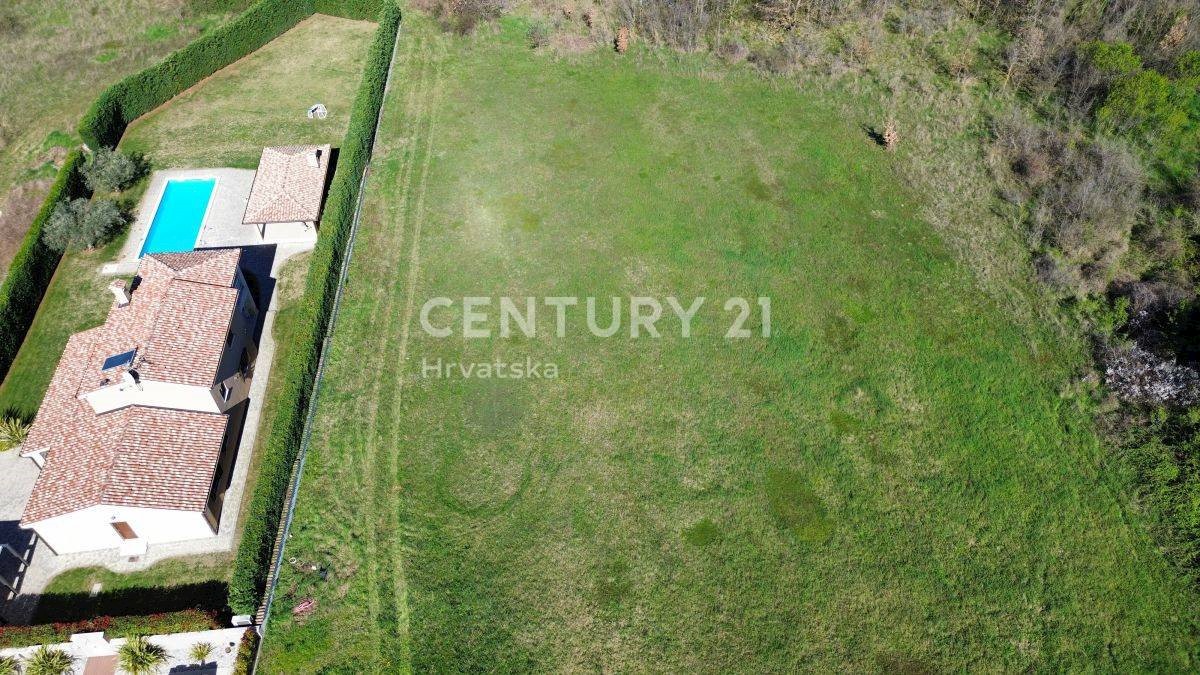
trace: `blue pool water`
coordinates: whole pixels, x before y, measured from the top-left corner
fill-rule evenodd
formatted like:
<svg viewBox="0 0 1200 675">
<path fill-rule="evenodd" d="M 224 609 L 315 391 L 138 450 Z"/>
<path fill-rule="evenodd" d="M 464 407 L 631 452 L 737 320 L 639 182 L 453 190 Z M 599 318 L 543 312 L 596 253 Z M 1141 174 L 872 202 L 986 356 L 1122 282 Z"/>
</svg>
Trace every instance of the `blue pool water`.
<svg viewBox="0 0 1200 675">
<path fill-rule="evenodd" d="M 190 179 L 186 180 L 168 180 L 141 251 L 140 255 L 155 253 L 184 252 L 193 250 L 215 185 L 215 179 Z"/>
</svg>

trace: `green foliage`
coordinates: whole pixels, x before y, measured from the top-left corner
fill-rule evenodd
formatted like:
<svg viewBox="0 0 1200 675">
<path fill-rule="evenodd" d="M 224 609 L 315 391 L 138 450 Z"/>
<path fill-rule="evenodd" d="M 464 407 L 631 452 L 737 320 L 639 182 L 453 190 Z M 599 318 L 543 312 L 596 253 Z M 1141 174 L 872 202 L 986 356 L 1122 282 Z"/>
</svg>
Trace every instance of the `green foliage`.
<svg viewBox="0 0 1200 675">
<path fill-rule="evenodd" d="M 160 645 L 150 642 L 146 637 L 138 635 L 130 638 L 118 648 L 118 661 L 121 669 L 130 675 L 151 675 L 159 671 L 162 666 L 166 664 L 168 658 L 166 650 Z"/>
<path fill-rule="evenodd" d="M 116 150 L 105 147 L 101 147 L 94 152 L 90 161 L 80 168 L 85 182 L 90 190 L 100 192 L 117 192 L 125 189 L 139 176 L 139 163 L 136 159 Z"/>
<path fill-rule="evenodd" d="M 206 642 L 200 642 L 193 645 L 189 650 L 189 658 L 198 664 L 204 664 L 211 656 L 215 649 L 213 644 Z"/>
<path fill-rule="evenodd" d="M 1117 42 L 1113 43 L 1097 40 L 1083 43 L 1080 47 L 1080 52 L 1094 68 L 1104 74 L 1112 76 L 1134 74 L 1142 69 L 1142 61 L 1128 42 Z"/>
<path fill-rule="evenodd" d="M 42 646 L 35 651 L 28 659 L 25 665 L 25 675 L 66 675 L 72 672 L 74 659 L 66 652 L 59 649 Z"/>
<path fill-rule="evenodd" d="M 1095 333 L 1102 336 L 1111 337 L 1128 322 L 1130 301 L 1128 297 L 1122 296 L 1111 302 L 1103 297 L 1088 297 L 1080 300 L 1076 308 L 1077 313 L 1081 320 Z"/>
<path fill-rule="evenodd" d="M 124 218 L 116 202 L 110 199 L 100 199 L 92 201 L 84 198 L 78 198 L 67 202 L 62 202 L 57 205 L 46 225 L 44 239 L 47 246 L 58 252 L 81 249 L 89 249 L 108 242 L 125 222 Z"/>
<path fill-rule="evenodd" d="M 0 675 L 18 675 L 18 662 L 15 657 L 5 656 L 0 656 Z"/>
<path fill-rule="evenodd" d="M 1195 78 L 1200 77 L 1200 50 L 1189 50 L 1180 56 L 1177 62 L 1176 69 L 1180 78 Z"/>
<path fill-rule="evenodd" d="M 1097 112 L 1097 120 L 1103 125 L 1116 130 L 1147 134 L 1176 134 L 1187 121 L 1187 112 L 1179 103 L 1179 99 L 1173 95 L 1172 85 L 1166 77 L 1154 70 L 1143 70 L 1120 78 L 1115 81 Z"/>
<path fill-rule="evenodd" d="M 354 19 L 366 20 L 378 17 L 385 4 L 395 4 L 387 0 L 315 0 L 314 12 Z"/>
<path fill-rule="evenodd" d="M 1131 439 L 1126 451 L 1131 457 L 1138 474 L 1137 488 L 1142 494 L 1155 519 L 1160 538 L 1166 544 L 1159 548 L 1176 564 L 1194 575 L 1200 576 L 1200 406 L 1181 412 L 1160 409 L 1152 411 L 1145 423 L 1131 425 Z"/>
<path fill-rule="evenodd" d="M 163 634 L 202 631 L 225 627 L 213 613 L 194 609 L 184 611 L 135 616 L 119 617 L 101 616 L 78 622 L 62 622 L 24 626 L 0 626 L 0 648 L 19 647 L 66 642 L 72 634 L 86 632 L 104 632 L 110 637 L 129 637 L 140 634 Z"/>
<path fill-rule="evenodd" d="M 299 325 L 311 326 L 312 331 L 290 346 L 291 350 L 282 372 L 276 417 L 270 421 L 270 434 L 259 476 L 248 507 L 249 513 L 236 558 L 230 589 L 230 605 L 236 613 L 246 614 L 256 611 L 266 584 L 273 541 L 285 507 L 284 500 L 302 437 L 309 397 L 320 356 L 322 340 L 330 318 L 361 179 L 371 154 L 375 127 L 383 101 L 384 88 L 400 20 L 399 8 L 387 2 L 379 15 L 379 27 L 369 50 L 360 87 L 355 100 L 346 136 L 340 148 L 336 172 L 332 180 L 308 277 Z"/>
<path fill-rule="evenodd" d="M 20 417 L 11 415 L 0 418 L 0 451 L 8 450 L 21 445 L 27 437 L 29 431 L 30 423 L 26 420 Z"/>
<path fill-rule="evenodd" d="M 77 150 L 70 153 L 59 171 L 58 176 L 11 264 L 8 275 L 0 287 L 0 377 L 7 373 L 36 312 L 46 287 L 54 273 L 60 254 L 48 246 L 43 239 L 45 226 L 54 210 L 60 202 L 86 193 L 78 172 L 83 156 Z"/>
<path fill-rule="evenodd" d="M 233 671 L 233 675 L 249 675 L 254 665 L 255 657 L 259 642 L 259 637 L 255 630 L 247 629 L 241 639 Z"/>
</svg>

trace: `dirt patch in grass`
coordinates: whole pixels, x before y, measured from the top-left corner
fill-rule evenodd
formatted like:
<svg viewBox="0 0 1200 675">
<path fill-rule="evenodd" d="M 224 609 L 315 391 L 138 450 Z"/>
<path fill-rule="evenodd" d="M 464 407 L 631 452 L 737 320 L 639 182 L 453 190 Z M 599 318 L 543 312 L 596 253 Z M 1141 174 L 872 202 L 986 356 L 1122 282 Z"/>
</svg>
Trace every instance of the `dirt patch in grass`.
<svg viewBox="0 0 1200 675">
<path fill-rule="evenodd" d="M 31 223 L 39 210 L 52 182 L 49 178 L 22 183 L 10 191 L 0 204 L 0 279 L 4 276 Z"/>
</svg>

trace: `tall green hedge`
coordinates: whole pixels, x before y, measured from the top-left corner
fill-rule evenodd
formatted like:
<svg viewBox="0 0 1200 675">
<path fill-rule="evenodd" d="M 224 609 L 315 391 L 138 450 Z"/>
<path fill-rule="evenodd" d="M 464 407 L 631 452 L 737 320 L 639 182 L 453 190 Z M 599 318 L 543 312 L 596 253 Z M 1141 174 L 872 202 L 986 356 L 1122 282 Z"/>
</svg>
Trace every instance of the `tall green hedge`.
<svg viewBox="0 0 1200 675">
<path fill-rule="evenodd" d="M 74 150 L 67 157 L 11 264 L 6 278 L 0 288 L 0 380 L 7 373 L 38 308 L 46 288 L 54 273 L 61 255 L 48 247 L 42 240 L 43 229 L 55 207 L 60 201 L 87 195 L 79 170 L 84 158 L 79 150 Z"/>
<path fill-rule="evenodd" d="M 318 13 L 354 19 L 373 19 L 380 15 L 386 0 L 315 0 L 315 12 Z"/>
<path fill-rule="evenodd" d="M 320 232 L 307 277 L 304 299 L 297 325 L 312 326 L 312 331 L 291 346 L 281 373 L 277 412 L 272 420 L 256 485 L 248 508 L 249 514 L 237 554 L 230 589 L 230 606 L 238 615 L 256 612 L 267 582 L 273 544 L 286 505 L 284 500 L 304 431 L 308 404 L 339 281 L 340 269 L 349 237 L 361 179 L 371 154 L 376 123 L 383 103 L 384 88 L 400 20 L 399 8 L 387 1 L 378 14 L 379 26 L 369 51 L 363 77 L 352 110 L 349 127 L 341 147 L 320 226 Z"/>
</svg>

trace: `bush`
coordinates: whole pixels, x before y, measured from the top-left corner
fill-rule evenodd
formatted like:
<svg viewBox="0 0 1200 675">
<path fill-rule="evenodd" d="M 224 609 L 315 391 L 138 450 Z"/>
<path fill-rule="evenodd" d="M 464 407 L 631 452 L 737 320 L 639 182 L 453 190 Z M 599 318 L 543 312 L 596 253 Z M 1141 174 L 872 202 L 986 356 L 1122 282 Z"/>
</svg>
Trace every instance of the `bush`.
<svg viewBox="0 0 1200 675">
<path fill-rule="evenodd" d="M 204 631 L 223 627 L 215 613 L 192 609 L 176 612 L 155 614 L 143 616 L 116 617 L 102 616 L 82 621 L 24 626 L 0 626 L 0 648 L 23 647 L 34 645 L 66 642 L 72 634 L 84 632 L 104 632 L 110 637 L 131 637 L 135 635 L 150 635 Z"/>
<path fill-rule="evenodd" d="M 248 675 L 252 672 L 259 641 L 259 636 L 255 630 L 247 629 L 241 639 L 236 659 L 233 670 L 233 675 Z"/>
<path fill-rule="evenodd" d="M 9 268 L 8 274 L 0 288 L 0 378 L 7 373 L 41 301 L 45 289 L 56 269 L 60 254 L 47 246 L 43 240 L 45 226 L 56 206 L 62 201 L 86 194 L 78 170 L 82 161 L 82 154 L 76 150 L 68 155 L 38 214 L 33 221 Z"/>
<path fill-rule="evenodd" d="M 138 177 L 141 170 L 140 162 L 134 158 L 112 149 L 101 147 L 94 152 L 90 161 L 82 166 L 81 170 L 85 183 L 89 189 L 95 192 L 118 192 L 125 189 Z"/>
<path fill-rule="evenodd" d="M 461 35 L 467 35 L 473 32 L 476 26 L 501 16 L 505 8 L 505 0 L 436 0 L 431 6 L 431 12 L 443 29 Z"/>
<path fill-rule="evenodd" d="M 369 50 L 362 81 L 353 105 L 348 130 L 341 146 L 336 170 L 329 189 L 319 237 L 310 263 L 299 325 L 311 326 L 311 332 L 291 348 L 281 371 L 276 413 L 270 424 L 258 478 L 248 507 L 248 516 L 236 557 L 228 600 L 235 614 L 253 614 L 257 609 L 268 579 L 273 544 L 285 506 L 284 501 L 303 436 L 309 399 L 337 289 L 361 180 L 370 157 L 376 123 L 383 101 L 384 88 L 399 25 L 400 11 L 388 2 L 379 15 L 379 26 Z"/>
<path fill-rule="evenodd" d="M 41 646 L 27 660 L 25 666 L 25 675 L 68 675 L 73 672 L 74 659 L 66 652 L 60 649 Z"/>
<path fill-rule="evenodd" d="M 17 415 L 7 415 L 0 419 L 0 452 L 18 447 L 24 443 L 27 437 L 31 423 L 26 419 Z"/>
<path fill-rule="evenodd" d="M 102 199 L 90 201 L 81 197 L 67 202 L 62 202 L 57 205 L 46 226 L 44 238 L 46 245 L 58 252 L 95 247 L 109 241 L 125 222 L 124 218 L 114 200 Z"/>
<path fill-rule="evenodd" d="M 703 46 L 703 39 L 710 24 L 729 10 L 730 4 L 727 0 L 617 0 L 617 11 L 620 24 L 633 26 L 640 37 L 654 43 L 663 44 L 685 51 L 694 51 Z"/>
</svg>

